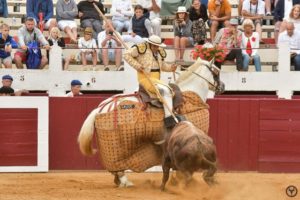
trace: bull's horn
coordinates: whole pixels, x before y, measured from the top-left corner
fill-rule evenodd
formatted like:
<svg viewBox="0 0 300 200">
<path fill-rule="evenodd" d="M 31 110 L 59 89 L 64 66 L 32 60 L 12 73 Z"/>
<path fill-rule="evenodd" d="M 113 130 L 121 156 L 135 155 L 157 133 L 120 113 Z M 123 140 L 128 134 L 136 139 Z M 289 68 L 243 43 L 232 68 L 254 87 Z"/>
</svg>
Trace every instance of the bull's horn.
<svg viewBox="0 0 300 200">
<path fill-rule="evenodd" d="M 213 57 L 211 61 L 209 63 L 210 67 L 212 67 L 215 61 L 215 57 Z"/>
</svg>

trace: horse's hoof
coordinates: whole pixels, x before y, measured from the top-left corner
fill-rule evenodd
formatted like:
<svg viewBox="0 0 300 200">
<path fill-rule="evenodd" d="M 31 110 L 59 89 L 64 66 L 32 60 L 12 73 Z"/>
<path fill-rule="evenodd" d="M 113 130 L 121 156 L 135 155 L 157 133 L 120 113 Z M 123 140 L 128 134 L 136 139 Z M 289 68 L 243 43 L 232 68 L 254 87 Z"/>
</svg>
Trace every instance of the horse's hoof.
<svg viewBox="0 0 300 200">
<path fill-rule="evenodd" d="M 119 188 L 122 188 L 127 187 L 125 188 L 129 187 L 133 187 L 134 185 L 132 182 L 128 181 L 124 183 L 120 183 L 119 186 Z"/>
</svg>

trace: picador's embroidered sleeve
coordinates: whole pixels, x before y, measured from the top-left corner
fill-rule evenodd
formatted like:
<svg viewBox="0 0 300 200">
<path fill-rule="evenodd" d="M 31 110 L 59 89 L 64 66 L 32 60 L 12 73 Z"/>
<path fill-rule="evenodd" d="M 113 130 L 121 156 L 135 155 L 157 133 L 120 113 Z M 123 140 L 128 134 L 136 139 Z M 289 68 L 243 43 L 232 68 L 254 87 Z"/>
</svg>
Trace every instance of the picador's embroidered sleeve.
<svg viewBox="0 0 300 200">
<path fill-rule="evenodd" d="M 140 45 L 135 45 L 131 48 L 127 50 L 126 51 L 124 54 L 124 60 L 131 66 L 136 69 L 140 69 L 142 66 L 142 65 L 137 59 L 137 57 L 141 54 L 145 53 L 146 49 L 146 47 L 142 47 L 147 45 Z"/>
</svg>

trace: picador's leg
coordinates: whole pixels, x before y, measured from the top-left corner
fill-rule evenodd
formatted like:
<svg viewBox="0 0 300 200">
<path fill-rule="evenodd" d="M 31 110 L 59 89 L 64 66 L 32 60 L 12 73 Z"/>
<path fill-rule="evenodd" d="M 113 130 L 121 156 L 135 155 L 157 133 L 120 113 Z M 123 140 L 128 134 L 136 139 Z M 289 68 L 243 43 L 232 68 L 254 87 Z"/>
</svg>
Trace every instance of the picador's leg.
<svg viewBox="0 0 300 200">
<path fill-rule="evenodd" d="M 170 130 L 176 125 L 176 122 L 172 115 L 173 105 L 173 97 L 171 89 L 165 85 L 157 84 L 157 87 L 161 95 L 164 99 L 165 104 L 163 104 L 164 108 L 165 120 L 164 118 L 165 127 Z M 185 120 L 184 116 L 180 115 L 176 115 L 178 122 Z"/>
</svg>

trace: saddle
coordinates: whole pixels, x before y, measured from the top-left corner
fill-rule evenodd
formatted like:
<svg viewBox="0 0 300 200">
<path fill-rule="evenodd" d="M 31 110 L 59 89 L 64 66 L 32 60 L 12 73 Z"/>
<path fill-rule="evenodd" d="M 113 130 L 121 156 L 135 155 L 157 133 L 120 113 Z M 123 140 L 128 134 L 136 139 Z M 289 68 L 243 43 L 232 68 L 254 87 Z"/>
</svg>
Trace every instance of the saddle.
<svg viewBox="0 0 300 200">
<path fill-rule="evenodd" d="M 139 90 L 138 92 L 140 96 L 142 101 L 146 104 L 159 108 L 163 108 L 163 104 L 159 101 L 157 97 L 153 97 L 149 95 L 142 85 L 139 85 Z M 175 84 L 170 83 L 169 85 L 172 89 L 175 95 L 174 94 L 173 103 L 173 108 L 176 109 L 180 106 L 181 106 L 183 102 L 183 98 L 182 93 L 179 87 Z"/>
</svg>

